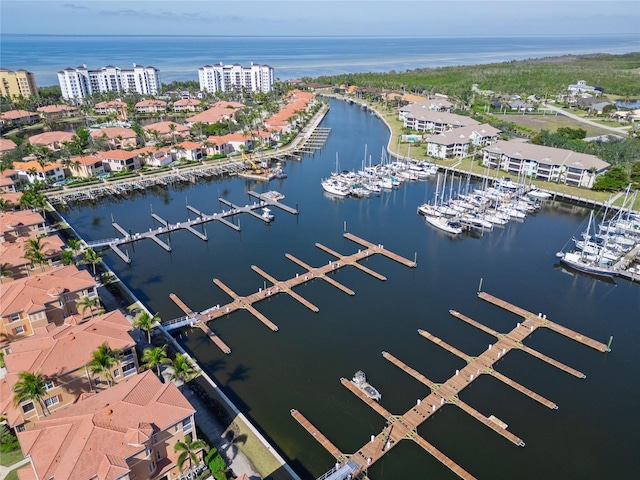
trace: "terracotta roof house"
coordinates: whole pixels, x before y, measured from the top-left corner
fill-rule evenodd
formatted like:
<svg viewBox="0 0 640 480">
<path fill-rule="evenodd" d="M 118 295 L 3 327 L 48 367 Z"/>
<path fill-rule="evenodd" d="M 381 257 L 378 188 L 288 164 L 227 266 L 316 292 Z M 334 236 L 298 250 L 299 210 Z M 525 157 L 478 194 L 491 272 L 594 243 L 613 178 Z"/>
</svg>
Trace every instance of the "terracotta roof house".
<svg viewBox="0 0 640 480">
<path fill-rule="evenodd" d="M 188 141 L 184 141 L 172 147 L 172 152 L 177 159 L 185 159 L 191 161 L 197 161 L 203 158 L 204 153 L 204 149 L 201 143 L 194 142 Z"/>
<path fill-rule="evenodd" d="M 174 160 L 171 151 L 170 147 L 161 148 L 150 147 L 146 147 L 135 150 L 140 160 L 143 165 L 147 165 L 155 167 L 159 167 L 169 165 Z"/>
<path fill-rule="evenodd" d="M 0 295 L 0 333 L 4 333 L 11 339 L 15 339 L 33 335 L 36 328 L 44 327 L 51 323 L 58 325 L 63 324 L 66 318 L 79 312 L 75 303 L 83 297 L 97 297 L 95 280 L 87 270 L 79 270 L 73 265 L 68 265 L 40 274 L 18 279 L 3 285 Z"/>
<path fill-rule="evenodd" d="M 0 192 L 16 192 L 16 186 L 19 182 L 19 176 L 17 171 L 13 169 L 7 169 L 0 173 Z"/>
<path fill-rule="evenodd" d="M 72 141 L 75 134 L 70 132 L 58 131 L 50 131 L 28 137 L 28 140 L 31 145 L 39 145 L 48 147 L 50 150 L 55 151 L 60 150 L 64 145 L 64 144 Z"/>
<path fill-rule="evenodd" d="M 150 100 L 143 100 L 135 104 L 136 113 L 145 114 L 149 113 L 153 113 L 166 112 L 167 102 L 160 100 L 148 99 Z"/>
<path fill-rule="evenodd" d="M 21 480 L 49 479 L 84 480 L 88 479 L 111 480 L 135 480 L 177 479 L 179 474 L 176 462 L 178 454 L 174 452 L 175 442 L 184 440 L 186 435 L 196 438 L 193 407 L 172 383 L 162 384 L 151 371 L 146 371 L 99 393 L 82 399 L 73 405 L 44 419 L 38 421 L 29 429 L 18 434 L 21 447 L 30 463 L 17 472 Z"/>
<path fill-rule="evenodd" d="M 127 170 L 138 170 L 141 166 L 141 162 L 137 151 L 117 150 L 111 150 L 107 151 L 103 151 L 95 152 L 95 156 L 102 159 L 104 167 L 106 172 L 110 172 L 112 171 L 119 172 Z"/>
<path fill-rule="evenodd" d="M 121 127 L 108 127 L 98 130 L 94 130 L 90 132 L 91 137 L 96 138 L 103 137 L 107 139 L 111 148 L 118 149 L 130 147 L 136 147 L 137 143 L 137 135 L 135 131 L 129 128 Z"/>
<path fill-rule="evenodd" d="M 4 121 L 8 125 L 21 125 L 38 123 L 41 119 L 39 113 L 22 110 L 12 110 L 0 113 L 0 120 Z"/>
<path fill-rule="evenodd" d="M 9 207 L 8 210 L 12 209 L 16 209 L 19 207 L 21 199 L 23 193 L 9 190 L 6 184 L 7 181 L 11 182 L 11 180 L 7 177 L 0 176 L 0 198 L 4 199 L 4 201 L 9 203 Z"/>
<path fill-rule="evenodd" d="M 10 139 L 0 138 L 0 157 L 16 148 L 16 144 L 11 140 Z"/>
<path fill-rule="evenodd" d="M 127 118 L 127 103 L 120 101 L 106 101 L 97 103 L 94 108 L 97 115 L 104 115 L 113 114 L 117 115 L 119 119 L 126 120 Z"/>
<path fill-rule="evenodd" d="M 85 319 L 77 316 L 67 318 L 67 323 L 49 328 L 37 329 L 36 334 L 30 337 L 12 342 L 5 350 L 6 382 L 10 392 L 19 379 L 18 374 L 22 372 L 39 372 L 48 380 L 44 402 L 47 412 L 42 404 L 32 401 L 27 401 L 17 406 L 13 405 L 11 395 L 9 400 L 10 405 L 2 405 L 13 427 L 41 419 L 47 414 L 55 412 L 67 407 L 84 395 L 103 390 L 111 383 L 118 383 L 138 372 L 137 357 L 135 353 L 135 342 L 130 333 L 132 328 L 130 323 L 119 310 Z M 122 352 L 113 367 L 109 369 L 109 378 L 102 372 L 93 372 L 86 366 L 91 360 L 91 353 L 105 343 L 113 350 L 118 350 Z"/>
<path fill-rule="evenodd" d="M 575 152 L 568 150 L 514 141 L 499 141 L 494 144 L 483 149 L 483 164 L 492 168 L 499 168 L 514 174 L 523 174 L 537 179 L 560 182 L 568 185 L 591 188 L 597 176 L 605 172 L 610 164 L 593 155 Z"/>
<path fill-rule="evenodd" d="M 44 217 L 38 212 L 30 210 L 17 210 L 19 211 L 6 212 L 0 213 L 0 243 L 7 242 L 14 242 L 20 237 L 38 235 L 47 233 L 46 223 Z"/>
<path fill-rule="evenodd" d="M 90 155 L 92 156 L 84 156 L 72 157 L 68 167 L 74 177 L 85 178 L 95 177 L 106 173 L 102 159 L 96 156 Z"/>
<path fill-rule="evenodd" d="M 182 99 L 174 102 L 173 107 L 174 112 L 184 112 L 186 111 L 193 112 L 202 110 L 201 106 L 201 101 L 196 99 L 185 98 L 187 99 Z"/>
<path fill-rule="evenodd" d="M 499 135 L 501 131 L 487 124 L 482 125 L 462 127 L 451 130 L 435 135 L 427 135 L 423 137 L 423 142 L 427 144 L 427 155 L 433 157 L 445 159 L 450 158 L 462 158 L 468 155 L 470 150 L 471 145 L 482 146 L 490 145 L 498 141 Z"/>
<path fill-rule="evenodd" d="M 70 117 L 74 115 L 78 112 L 77 108 L 72 106 L 66 105 L 50 105 L 46 106 L 38 107 L 37 110 L 44 118 L 49 119 L 54 119 L 66 117 Z"/>
<path fill-rule="evenodd" d="M 185 124 L 190 126 L 196 123 L 201 123 L 210 124 L 217 123 L 228 120 L 235 120 L 235 113 L 246 105 L 236 102 L 219 101 L 214 104 L 208 109 L 194 116 L 185 119 Z"/>
<path fill-rule="evenodd" d="M 207 156 L 220 155 L 226 155 L 232 151 L 232 148 L 224 141 L 220 139 L 223 137 L 217 136 L 209 136 L 203 144 L 203 147 Z"/>
<path fill-rule="evenodd" d="M 245 150 L 243 151 L 253 150 L 255 143 L 253 137 L 250 135 L 244 135 L 241 133 L 234 133 L 221 136 L 212 136 L 208 137 L 207 141 L 219 145 L 222 151 L 222 145 L 227 145 L 223 149 L 228 153 Z"/>
<path fill-rule="evenodd" d="M 65 179 L 64 168 L 61 164 L 54 162 L 46 162 L 43 167 L 38 161 L 33 160 L 25 162 L 15 162 L 14 167 L 19 177 L 28 182 L 33 183 L 37 181 L 48 183 L 54 183 Z"/>
<path fill-rule="evenodd" d="M 174 134 L 178 137 L 184 137 L 190 133 L 190 129 L 188 126 L 169 121 L 163 121 L 144 126 L 143 129 L 146 133 L 148 138 L 153 138 L 156 131 L 159 138 L 172 139 Z"/>
<path fill-rule="evenodd" d="M 41 265 L 32 264 L 32 262 L 25 257 L 29 236 L 18 237 L 15 241 L 5 241 L 0 243 L 0 264 L 8 265 L 11 275 L 7 276 L 10 279 L 16 279 L 24 276 L 33 275 L 42 271 Z M 44 245 L 43 252 L 49 266 L 53 266 L 54 262 L 60 259 L 61 253 L 64 248 L 64 241 L 56 234 L 45 237 L 40 241 Z M 1 283 L 4 283 L 5 277 L 3 275 Z"/>
</svg>

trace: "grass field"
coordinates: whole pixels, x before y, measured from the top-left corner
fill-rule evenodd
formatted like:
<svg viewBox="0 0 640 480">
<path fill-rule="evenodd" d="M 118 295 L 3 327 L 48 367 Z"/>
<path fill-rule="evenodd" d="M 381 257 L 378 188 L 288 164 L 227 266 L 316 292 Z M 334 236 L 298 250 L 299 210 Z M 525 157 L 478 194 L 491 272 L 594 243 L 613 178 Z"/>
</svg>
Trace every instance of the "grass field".
<svg viewBox="0 0 640 480">
<path fill-rule="evenodd" d="M 21 450 L 19 449 L 10 452 L 2 452 L 0 455 L 0 464 L 4 466 L 10 466 L 17 462 L 21 461 L 24 457 Z"/>
<path fill-rule="evenodd" d="M 523 126 L 537 132 L 545 129 L 553 132 L 560 128 L 566 127 L 571 128 L 580 128 L 585 130 L 588 137 L 611 134 L 612 132 L 592 126 L 564 116 L 551 114 L 549 115 L 496 115 L 496 117 L 508 122 Z"/>
</svg>

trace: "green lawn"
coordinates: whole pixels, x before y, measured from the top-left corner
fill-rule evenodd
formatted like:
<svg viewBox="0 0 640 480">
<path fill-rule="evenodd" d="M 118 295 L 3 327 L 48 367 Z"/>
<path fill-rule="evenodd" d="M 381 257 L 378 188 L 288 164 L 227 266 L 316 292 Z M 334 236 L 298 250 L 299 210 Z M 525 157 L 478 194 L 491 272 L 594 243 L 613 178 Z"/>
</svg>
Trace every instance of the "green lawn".
<svg viewBox="0 0 640 480">
<path fill-rule="evenodd" d="M 24 458 L 21 450 L 18 449 L 11 452 L 4 452 L 0 453 L 0 464 L 3 466 L 10 466 L 18 462 Z"/>
</svg>

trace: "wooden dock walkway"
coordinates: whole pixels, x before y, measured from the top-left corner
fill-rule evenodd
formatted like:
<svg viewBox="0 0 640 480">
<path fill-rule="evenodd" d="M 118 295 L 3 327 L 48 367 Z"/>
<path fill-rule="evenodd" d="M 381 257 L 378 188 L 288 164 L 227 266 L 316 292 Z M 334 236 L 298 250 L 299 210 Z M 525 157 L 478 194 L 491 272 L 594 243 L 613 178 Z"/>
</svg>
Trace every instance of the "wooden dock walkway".
<svg viewBox="0 0 640 480">
<path fill-rule="evenodd" d="M 417 330 L 420 335 L 466 361 L 466 365 L 443 383 L 436 383 L 388 352 L 382 352 L 383 357 L 430 389 L 429 395 L 417 401 L 416 405 L 400 416 L 394 415 L 369 397 L 350 381 L 342 378 L 341 383 L 388 421 L 380 434 L 374 436 L 354 454 L 347 456 L 350 461 L 355 461 L 359 469 L 354 472 L 354 479 L 360 474 L 366 474 L 367 469 L 402 439 L 411 439 L 463 479 L 474 479 L 471 474 L 417 434 L 417 428 L 444 405 L 453 404 L 517 446 L 526 446 L 521 438 L 506 429 L 508 425 L 493 415 L 488 417 L 460 399 L 459 393 L 482 374 L 489 374 L 549 408 L 556 409 L 556 404 L 494 370 L 493 366 L 512 349 L 520 349 L 579 378 L 585 378 L 582 373 L 528 347 L 521 343 L 538 328 L 545 327 L 602 352 L 608 351 L 606 345 L 549 321 L 541 314 L 534 314 L 491 295 L 480 292 L 479 297 L 524 318 L 507 334 L 497 332 L 454 310 L 450 311 L 451 315 L 495 337 L 496 341 L 476 357 L 468 355 L 423 329 Z M 312 430 L 305 426 L 314 436 L 321 435 L 314 426 Z"/>
<path fill-rule="evenodd" d="M 388 257 L 404 265 L 415 267 L 415 263 L 380 247 L 370 248 L 348 255 L 342 255 L 328 248 L 315 244 L 324 250 L 329 252 L 338 258 L 320 267 L 312 267 L 288 254 L 284 256 L 305 269 L 304 273 L 298 273 L 292 278 L 282 281 L 276 279 L 254 264 L 250 268 L 271 284 L 251 294 L 244 296 L 238 294 L 216 277 L 212 282 L 233 299 L 227 304 L 213 306 L 199 313 L 194 312 L 174 294 L 169 295 L 171 299 L 188 315 L 201 318 L 198 324 L 200 328 L 208 322 L 230 314 L 239 309 L 243 309 L 248 311 L 272 331 L 278 331 L 278 326 L 257 310 L 253 305 L 258 302 L 276 295 L 284 293 L 296 300 L 314 312 L 319 312 L 318 307 L 297 293 L 293 289 L 298 286 L 318 278 L 326 281 L 349 295 L 354 295 L 354 291 L 326 275 L 348 265 L 354 266 L 368 274 L 385 281 L 385 277 L 357 263 L 361 259 L 368 257 L 377 253 L 384 253 Z M 169 330 L 176 327 L 172 319 L 162 323 Z M 373 245 L 360 238 L 352 235 L 356 239 L 362 244 Z"/>
</svg>

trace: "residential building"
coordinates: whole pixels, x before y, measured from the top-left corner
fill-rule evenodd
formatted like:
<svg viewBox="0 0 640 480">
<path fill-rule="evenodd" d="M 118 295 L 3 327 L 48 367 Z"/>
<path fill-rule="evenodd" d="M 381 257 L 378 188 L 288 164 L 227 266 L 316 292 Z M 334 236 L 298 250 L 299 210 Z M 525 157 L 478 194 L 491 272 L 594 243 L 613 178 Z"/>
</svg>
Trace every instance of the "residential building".
<svg viewBox="0 0 640 480">
<path fill-rule="evenodd" d="M 24 69 L 20 69 L 16 71 L 12 71 L 4 68 L 0 68 L 0 95 L 7 98 L 23 97 L 26 98 L 38 96 L 38 93 L 34 75 Z"/>
<path fill-rule="evenodd" d="M 16 171 L 12 169 L 8 169 L 0 172 L 0 190 L 3 194 L 10 193 L 17 193 L 17 185 L 19 182 L 18 175 Z"/>
<path fill-rule="evenodd" d="M 231 120 L 235 122 L 235 115 L 238 110 L 245 107 L 243 103 L 235 102 L 219 101 L 214 104 L 207 110 L 185 119 L 185 124 L 191 126 L 197 123 L 212 124 L 224 121 Z"/>
<path fill-rule="evenodd" d="M 26 248 L 28 244 L 29 236 L 24 236 L 18 238 L 13 241 L 6 241 L 0 242 L 0 264 L 5 265 L 8 269 L 10 273 L 2 276 L 2 283 L 31 275 L 41 273 L 43 266 L 34 264 L 29 259 L 25 258 Z M 52 234 L 41 239 L 41 242 L 44 246 L 43 250 L 48 266 L 53 266 L 59 263 L 62 251 L 65 245 L 61 238 L 56 234 Z M 10 239 L 12 237 L 8 236 L 4 238 Z"/>
<path fill-rule="evenodd" d="M 188 126 L 169 121 L 164 121 L 147 125 L 142 127 L 148 138 L 166 139 L 173 140 L 174 136 L 177 138 L 182 138 L 186 136 L 190 133 L 190 129 Z"/>
<path fill-rule="evenodd" d="M 57 131 L 50 131 L 28 137 L 28 140 L 31 145 L 38 145 L 47 147 L 52 151 L 57 151 L 63 148 L 64 144 L 72 141 L 75 134 L 71 132 Z"/>
<path fill-rule="evenodd" d="M 585 80 L 579 80 L 576 84 L 572 84 L 568 85 L 568 92 L 573 95 L 580 93 L 590 93 L 596 95 L 601 94 L 603 90 L 601 87 L 589 86 Z"/>
<path fill-rule="evenodd" d="M 89 135 L 93 138 L 105 138 L 108 142 L 110 148 L 119 149 L 131 147 L 135 148 L 137 145 L 137 135 L 135 131 L 129 128 L 121 127 L 107 127 L 97 130 L 92 130 Z"/>
<path fill-rule="evenodd" d="M 106 172 L 120 172 L 128 170 L 131 171 L 140 169 L 141 165 L 141 161 L 137 151 L 117 150 L 110 150 L 108 151 L 95 152 L 95 156 L 101 158 Z"/>
<path fill-rule="evenodd" d="M 0 138 L 0 157 L 16 148 L 16 144 L 11 140 L 10 139 Z"/>
<path fill-rule="evenodd" d="M 38 123 L 41 119 L 40 115 L 35 112 L 31 112 L 23 110 L 12 110 L 0 113 L 0 118 L 6 125 L 11 126 L 28 125 Z"/>
<path fill-rule="evenodd" d="M 136 112 L 140 114 L 149 114 L 162 113 L 166 112 L 167 102 L 160 100 L 148 99 L 150 100 L 143 100 L 139 102 L 135 105 Z"/>
<path fill-rule="evenodd" d="M 428 103 L 422 102 L 408 105 L 399 110 L 399 119 L 404 122 L 404 127 L 410 129 L 438 134 L 456 128 L 479 125 L 479 122 L 470 117 L 446 112 L 435 111 L 429 108 Z"/>
<path fill-rule="evenodd" d="M 255 145 L 255 141 L 252 135 L 245 135 L 239 132 L 234 133 L 221 136 L 212 136 L 208 137 L 207 142 L 218 146 L 219 153 L 224 153 L 228 154 L 233 152 L 250 151 L 254 149 Z"/>
<path fill-rule="evenodd" d="M 67 105 L 50 105 L 46 106 L 38 107 L 37 110 L 41 115 L 45 119 L 49 120 L 53 120 L 66 117 L 71 117 L 77 114 L 78 111 L 76 107 L 71 106 Z"/>
<path fill-rule="evenodd" d="M 193 112 L 202 110 L 201 104 L 202 102 L 200 100 L 188 98 L 184 98 L 173 103 L 173 110 L 176 112 L 184 112 L 186 111 Z"/>
<path fill-rule="evenodd" d="M 173 383 L 162 384 L 151 370 L 135 376 L 97 394 L 85 396 L 72 406 L 36 422 L 31 428 L 17 435 L 24 454 L 31 463 L 19 470 L 18 475 L 21 480 L 28 480 L 57 478 L 71 480 L 97 479 L 104 480 L 174 480 L 181 476 L 176 463 L 178 455 L 174 450 L 174 445 L 188 435 L 193 439 L 197 438 L 194 417 L 195 410 Z"/>
<path fill-rule="evenodd" d="M 605 172 L 610 165 L 594 155 L 580 153 L 568 150 L 514 141 L 499 141 L 494 144 L 483 149 L 483 164 L 494 169 L 501 169 L 513 174 L 580 187 L 592 188 L 597 176 Z"/>
<path fill-rule="evenodd" d="M 94 70 L 89 70 L 86 65 L 75 68 L 66 68 L 58 73 L 58 78 L 64 99 L 78 102 L 90 95 L 101 92 L 136 92 L 143 95 L 157 95 L 160 84 L 160 71 L 152 66 L 144 67 L 134 63 L 132 69 L 124 69 L 110 65 Z"/>
<path fill-rule="evenodd" d="M 18 211 L 6 212 L 1 213 L 0 232 L 0 243 L 7 242 L 15 242 L 18 238 L 23 237 L 40 236 L 38 235 L 47 234 L 47 229 L 45 219 L 41 213 L 31 210 L 16 210 Z"/>
<path fill-rule="evenodd" d="M 116 100 L 112 101 L 106 101 L 97 103 L 94 107 L 94 109 L 97 115 L 108 115 L 112 114 L 117 116 L 118 119 L 123 120 L 127 120 L 127 104 L 124 102 Z"/>
<path fill-rule="evenodd" d="M 232 149 L 225 140 L 221 140 L 222 137 L 216 136 L 209 136 L 205 142 L 203 142 L 203 146 L 205 150 L 205 154 L 208 156 L 219 155 L 226 155 L 232 151 Z"/>
<path fill-rule="evenodd" d="M 40 182 L 51 183 L 59 182 L 65 180 L 64 166 L 55 162 L 47 162 L 42 165 L 37 160 L 30 160 L 32 161 L 15 162 L 14 167 L 20 179 L 30 183 Z"/>
<path fill-rule="evenodd" d="M 67 317 L 79 313 L 76 304 L 83 296 L 93 298 L 97 296 L 95 280 L 87 270 L 79 270 L 73 265 L 68 265 L 43 273 L 14 280 L 3 285 L 0 306 L 0 333 L 4 333 L 12 340 L 29 336 L 34 334 L 37 328 L 46 327 L 50 322 L 61 326 Z"/>
<path fill-rule="evenodd" d="M 135 150 L 135 152 L 138 156 L 142 165 L 146 165 L 154 167 L 160 167 L 170 165 L 173 161 L 173 156 L 169 147 L 162 148 L 150 147 L 145 147 Z"/>
<path fill-rule="evenodd" d="M 172 147 L 172 151 L 177 159 L 184 159 L 190 161 L 197 161 L 202 159 L 204 155 L 204 150 L 202 144 L 190 141 L 184 141 Z"/>
<path fill-rule="evenodd" d="M 105 171 L 102 159 L 96 156 L 80 156 L 71 158 L 71 160 L 68 167 L 73 177 L 86 178 L 96 177 L 104 174 Z"/>
<path fill-rule="evenodd" d="M 450 158 L 462 158 L 468 156 L 471 152 L 471 145 L 482 146 L 490 145 L 498 141 L 499 135 L 501 131 L 487 124 L 482 125 L 463 127 L 458 128 L 435 135 L 428 135 L 423 137 L 423 141 L 427 146 L 426 154 L 432 157 L 445 159 Z"/>
<path fill-rule="evenodd" d="M 132 326 L 120 311 L 118 310 L 99 315 L 91 316 L 86 311 L 84 318 L 79 315 L 68 317 L 63 325 L 57 326 L 50 324 L 43 328 L 36 329 L 35 335 L 13 342 L 5 347 L 6 385 L 11 392 L 18 381 L 20 372 L 39 372 L 47 379 L 45 396 L 43 400 L 46 410 L 41 403 L 28 400 L 17 406 L 13 405 L 11 393 L 2 409 L 10 425 L 20 431 L 29 427 L 33 422 L 70 406 L 82 396 L 103 390 L 111 383 L 118 383 L 129 377 L 138 373 L 138 363 L 135 351 L 135 342 L 131 335 Z M 121 351 L 114 365 L 106 372 L 93 372 L 88 367 L 92 352 L 105 343 L 113 350 Z"/>
<path fill-rule="evenodd" d="M 244 67 L 239 64 L 225 65 L 222 62 L 216 65 L 206 65 L 198 69 L 198 74 L 201 90 L 206 92 L 213 93 L 220 91 L 225 92 L 244 89 L 254 92 L 268 92 L 273 89 L 274 81 L 274 69 L 267 65 L 259 65 L 252 62 L 249 67 Z"/>
</svg>

